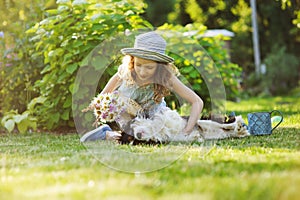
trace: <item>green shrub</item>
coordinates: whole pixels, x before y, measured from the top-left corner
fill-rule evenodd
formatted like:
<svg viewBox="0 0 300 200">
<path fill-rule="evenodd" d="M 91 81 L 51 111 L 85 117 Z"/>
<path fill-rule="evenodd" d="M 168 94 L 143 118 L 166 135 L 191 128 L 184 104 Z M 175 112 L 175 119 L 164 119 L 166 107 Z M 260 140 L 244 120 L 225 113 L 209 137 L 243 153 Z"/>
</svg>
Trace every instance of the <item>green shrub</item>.
<svg viewBox="0 0 300 200">
<path fill-rule="evenodd" d="M 186 26 L 166 24 L 158 28 L 161 30 L 169 30 L 169 32 L 174 32 L 174 36 L 170 36 L 170 33 L 167 32 L 165 37 L 168 40 L 170 55 L 175 58 L 175 65 L 178 67 L 181 74 L 188 83 L 197 94 L 202 97 L 205 103 L 205 110 L 208 112 L 215 108 L 219 109 L 219 111 L 225 110 L 223 102 L 218 102 L 216 101 L 228 99 L 235 100 L 239 95 L 239 88 L 238 79 L 241 74 L 241 69 L 238 65 L 231 62 L 227 51 L 224 47 L 224 42 L 227 38 L 220 36 L 211 38 L 203 37 L 202 36 L 206 29 L 206 27 L 200 24 L 195 23 L 186 25 Z M 189 33 L 189 37 L 185 35 Z"/>
<path fill-rule="evenodd" d="M 30 129 L 35 131 L 37 128 L 37 119 L 31 115 L 32 114 L 28 111 L 25 111 L 21 114 L 19 114 L 17 110 L 14 110 L 4 114 L 6 115 L 1 119 L 1 125 L 10 133 L 15 130 L 20 133 L 25 133 Z"/>
<path fill-rule="evenodd" d="M 16 125 L 14 129 L 22 132 L 27 128 L 26 123 L 34 118 L 26 111 L 27 105 L 32 99 L 38 95 L 33 86 L 34 82 L 42 77 L 40 73 L 43 63 L 43 59 L 32 59 L 31 56 L 34 50 L 33 44 L 29 41 L 29 37 L 23 33 L 32 26 L 34 22 L 39 21 L 43 18 L 43 12 L 46 2 L 38 0 L 25 0 L 23 1 L 3 1 L 0 3 L 0 7 L 3 8 L 0 13 L 1 22 L 0 25 L 0 29 L 4 32 L 0 38 L 0 118 L 3 117 L 2 122 L 6 121 L 6 125 L 0 122 L 0 132 L 5 126 L 7 130 L 11 130 L 12 125 Z M 11 119 L 14 119 L 15 124 L 12 123 Z M 22 116 L 22 120 L 20 122 L 20 116 Z M 36 123 L 35 121 L 30 124 Z"/>
<path fill-rule="evenodd" d="M 44 104 L 37 106 L 34 114 L 38 116 L 39 122 L 48 129 L 52 129 L 61 126 L 74 126 L 72 116 L 72 93 L 78 92 L 74 86 L 74 83 L 78 69 L 83 66 L 81 64 L 84 58 L 97 46 L 103 41 L 113 37 L 115 35 L 126 30 L 130 30 L 150 26 L 150 24 L 139 17 L 139 15 L 143 10 L 144 4 L 140 2 L 133 4 L 126 1 L 116 0 L 103 4 L 98 4 L 96 0 L 92 1 L 72 1 L 58 1 L 59 4 L 57 9 L 49 10 L 47 12 L 48 17 L 41 21 L 27 31 L 27 34 L 31 36 L 31 41 L 35 45 L 35 50 L 32 55 L 32 59 L 42 59 L 44 63 L 44 67 L 41 71 L 42 79 L 35 82 L 34 87 L 39 91 L 39 96 L 45 98 Z M 88 89 L 80 88 L 80 95 L 84 98 L 88 93 Z"/>
<path fill-rule="evenodd" d="M 3 113 L 12 110 L 17 110 L 20 112 L 24 112 L 28 103 L 29 103 L 31 99 L 35 97 L 37 94 L 33 87 L 34 82 L 42 77 L 40 71 L 43 65 L 42 60 L 36 59 L 31 59 L 31 54 L 33 53 L 34 49 L 33 45 L 27 40 L 30 39 L 26 36 L 18 40 L 14 48 L 7 50 L 4 55 L 5 56 L 3 69 L 1 71 L 0 78 L 1 76 L 0 87 L 0 94 L 1 98 L 0 105 Z"/>
<path fill-rule="evenodd" d="M 43 16 L 43 12 L 42 10 L 44 6 L 40 0 L 25 0 L 23 1 L 17 1 L 12 3 L 12 1 L 2 1 L 0 4 L 1 9 L 0 18 L 1 18 L 0 29 L 3 33 L 0 38 L 0 117 L 6 112 L 13 110 L 17 110 L 20 112 L 25 112 L 27 103 L 37 94 L 33 90 L 33 84 L 36 80 L 41 78 L 39 72 L 42 65 L 42 60 L 36 60 L 30 59 L 30 56 L 34 47 L 29 41 L 29 39 L 24 33 L 27 28 L 32 26 L 32 22 L 41 20 Z"/>
<path fill-rule="evenodd" d="M 119 52 L 120 48 L 133 44 L 134 36 L 118 39 L 118 33 L 123 33 L 127 30 L 135 30 L 153 27 L 140 17 L 145 5 L 143 3 L 130 0 L 126 1 L 114 0 L 100 5 L 95 1 L 79 1 L 59 0 L 57 9 L 49 10 L 45 13 L 46 18 L 28 29 L 18 49 L 13 50 L 20 53 L 25 60 L 16 60 L 19 67 L 11 68 L 14 72 L 19 84 L 26 80 L 22 87 L 27 89 L 23 93 L 19 91 L 18 85 L 11 85 L 10 90 L 5 93 L 12 101 L 18 101 L 15 105 L 22 103 L 22 109 L 8 113 L 3 123 L 11 131 L 13 116 L 23 115 L 31 121 L 38 122 L 38 126 L 52 129 L 63 126 L 74 126 L 74 118 L 81 119 L 85 122 L 84 126 L 91 126 L 93 119 L 92 113 L 85 113 L 79 112 L 87 106 L 91 98 L 102 89 L 109 79 L 116 71 L 120 61 L 119 55 L 108 53 Z M 208 111 L 210 102 L 210 92 L 206 85 L 214 82 L 216 74 L 211 69 L 216 67 L 218 72 L 217 76 L 222 79 L 226 89 L 227 97 L 234 98 L 238 93 L 236 77 L 240 75 L 240 67 L 230 62 L 227 52 L 223 48 L 221 38 L 204 38 L 200 37 L 206 27 L 195 24 L 194 26 L 188 25 L 184 27 L 180 26 L 164 25 L 160 29 L 183 33 L 187 31 L 198 30 L 199 32 L 191 37 L 184 37 L 184 44 L 165 36 L 174 51 L 168 51 L 176 60 L 176 64 L 188 83 L 205 100 Z M 194 67 L 207 72 L 205 80 Z M 195 51 L 194 44 L 203 46 L 205 50 Z M 9 81 L 0 87 L 7 88 Z M 23 75 L 22 66 L 27 71 Z M 107 51 L 103 53 L 103 45 Z M 77 77 L 79 71 L 82 77 Z M 18 125 L 18 119 L 13 125 Z M 17 110 L 15 107 L 10 107 L 10 109 Z M 6 74 L 13 73 L 7 70 Z M 216 92 L 219 88 L 213 88 Z"/>
<path fill-rule="evenodd" d="M 293 88 L 298 85 L 299 75 L 299 68 L 300 62 L 299 58 L 294 55 L 287 52 L 285 46 L 274 45 L 271 51 L 264 60 L 264 62 L 266 65 L 266 74 L 262 76 L 261 80 L 262 80 L 264 86 L 274 95 L 286 94 Z"/>
</svg>

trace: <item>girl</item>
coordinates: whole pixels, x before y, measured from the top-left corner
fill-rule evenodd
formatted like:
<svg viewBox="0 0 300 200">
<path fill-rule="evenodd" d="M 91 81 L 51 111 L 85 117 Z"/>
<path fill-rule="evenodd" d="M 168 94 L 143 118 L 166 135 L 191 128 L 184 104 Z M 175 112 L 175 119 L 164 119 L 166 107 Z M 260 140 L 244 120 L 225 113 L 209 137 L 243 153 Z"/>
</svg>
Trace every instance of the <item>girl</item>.
<svg viewBox="0 0 300 200">
<path fill-rule="evenodd" d="M 119 67 L 118 72 L 112 77 L 104 88 L 101 93 L 110 93 L 116 90 L 118 90 L 121 94 L 134 100 L 143 108 L 144 113 L 147 117 L 151 117 L 157 112 L 166 108 L 166 104 L 164 100 L 165 96 L 169 95 L 171 91 L 176 93 L 191 104 L 191 112 L 186 126 L 183 130 L 183 134 L 189 134 L 193 129 L 203 108 L 203 101 L 198 95 L 186 86 L 177 78 L 178 72 L 177 68 L 171 63 L 175 60 L 165 54 L 166 42 L 161 36 L 154 31 L 136 36 L 134 48 L 125 48 L 120 51 L 125 55 L 122 63 Z M 112 140 L 118 139 L 121 135 L 116 132 L 112 131 L 108 125 L 103 125 L 89 132 L 80 138 L 82 142 L 104 139 Z"/>
</svg>

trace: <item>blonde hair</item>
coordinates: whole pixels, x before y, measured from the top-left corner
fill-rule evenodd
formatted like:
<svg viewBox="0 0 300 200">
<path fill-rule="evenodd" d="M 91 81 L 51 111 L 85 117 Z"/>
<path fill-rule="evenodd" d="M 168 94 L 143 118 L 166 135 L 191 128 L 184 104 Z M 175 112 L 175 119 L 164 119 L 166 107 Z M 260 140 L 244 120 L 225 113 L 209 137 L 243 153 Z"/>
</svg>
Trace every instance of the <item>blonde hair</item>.
<svg viewBox="0 0 300 200">
<path fill-rule="evenodd" d="M 179 75 L 179 71 L 175 65 L 171 63 L 167 63 L 157 62 L 157 68 L 154 77 L 154 95 L 153 100 L 157 103 L 161 102 L 163 97 L 170 95 L 170 90 L 172 87 L 169 80 L 171 79 L 172 75 L 178 76 Z M 119 77 L 125 80 L 126 80 L 127 84 L 135 84 L 136 82 L 136 73 L 134 69 L 134 57 L 129 55 L 125 55 L 123 59 L 122 63 L 119 67 L 118 71 Z"/>
</svg>

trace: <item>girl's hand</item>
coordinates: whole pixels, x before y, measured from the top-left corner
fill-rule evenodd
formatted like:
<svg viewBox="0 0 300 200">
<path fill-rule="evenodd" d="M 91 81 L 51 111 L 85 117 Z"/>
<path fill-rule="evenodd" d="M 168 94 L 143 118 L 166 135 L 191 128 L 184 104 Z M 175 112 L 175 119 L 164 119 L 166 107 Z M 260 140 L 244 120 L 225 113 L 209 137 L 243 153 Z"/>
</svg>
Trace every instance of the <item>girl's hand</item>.
<svg viewBox="0 0 300 200">
<path fill-rule="evenodd" d="M 190 134 L 192 131 L 192 129 L 184 128 L 183 130 L 183 134 L 186 136 Z"/>
</svg>

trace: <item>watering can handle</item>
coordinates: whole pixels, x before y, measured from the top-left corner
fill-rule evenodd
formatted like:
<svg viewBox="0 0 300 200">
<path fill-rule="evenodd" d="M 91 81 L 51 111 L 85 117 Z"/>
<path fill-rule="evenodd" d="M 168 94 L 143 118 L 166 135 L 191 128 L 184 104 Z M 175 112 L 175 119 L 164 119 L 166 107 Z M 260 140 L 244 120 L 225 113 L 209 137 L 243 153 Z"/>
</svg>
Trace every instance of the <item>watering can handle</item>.
<svg viewBox="0 0 300 200">
<path fill-rule="evenodd" d="M 275 112 L 279 113 L 280 117 L 281 115 L 281 120 L 278 122 L 274 128 L 272 128 L 272 131 L 280 125 L 280 124 L 283 120 L 283 115 L 281 111 L 277 110 L 274 110 L 270 112 L 270 117 L 274 111 Z"/>
</svg>

